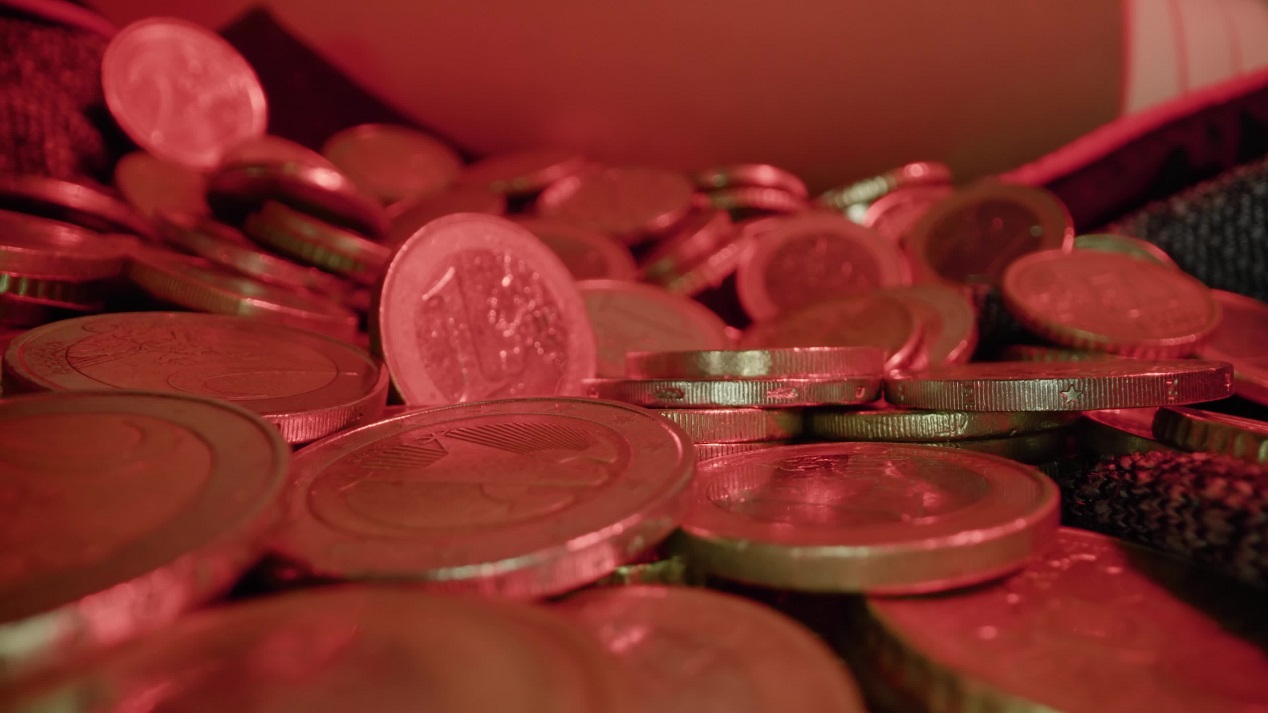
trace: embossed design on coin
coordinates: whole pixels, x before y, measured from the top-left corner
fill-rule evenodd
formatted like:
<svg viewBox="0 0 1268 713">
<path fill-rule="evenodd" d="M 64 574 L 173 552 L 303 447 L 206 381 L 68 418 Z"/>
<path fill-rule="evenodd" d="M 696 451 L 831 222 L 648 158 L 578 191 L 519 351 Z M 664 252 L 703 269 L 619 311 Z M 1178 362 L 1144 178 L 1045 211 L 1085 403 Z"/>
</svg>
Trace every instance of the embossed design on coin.
<svg viewBox="0 0 1268 713">
<path fill-rule="evenodd" d="M 1268 406 L 1268 304 L 1234 293 L 1212 289 L 1212 294 L 1221 307 L 1221 323 L 1208 342 L 1200 349 L 1203 358 L 1227 361 L 1233 363 L 1235 379 L 1234 390 L 1241 396 Z"/>
<path fill-rule="evenodd" d="M 588 280 L 578 284 L 597 339 L 597 374 L 602 377 L 620 377 L 626 374 L 626 356 L 628 352 L 725 349 L 731 346 L 725 323 L 710 310 L 694 300 L 670 293 L 653 286 L 614 280 Z"/>
<path fill-rule="evenodd" d="M 556 182 L 539 195 L 536 205 L 538 213 L 611 234 L 629 243 L 639 242 L 649 234 L 667 229 L 686 215 L 691 206 L 692 184 L 685 176 L 665 169 L 637 167 L 623 167 L 585 172 Z"/>
</svg>

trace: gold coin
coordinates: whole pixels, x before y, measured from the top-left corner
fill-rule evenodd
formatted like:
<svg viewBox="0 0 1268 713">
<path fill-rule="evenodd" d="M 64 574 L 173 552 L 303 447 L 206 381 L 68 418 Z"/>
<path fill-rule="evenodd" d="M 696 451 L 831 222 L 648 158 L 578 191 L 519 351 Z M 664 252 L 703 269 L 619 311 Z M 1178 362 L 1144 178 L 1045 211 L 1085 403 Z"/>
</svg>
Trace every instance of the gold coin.
<svg viewBox="0 0 1268 713">
<path fill-rule="evenodd" d="M 1167 407 L 1158 410 L 1153 423 L 1153 434 L 1160 440 L 1187 450 L 1221 453 L 1259 464 L 1268 463 L 1268 423 L 1248 418 L 1189 408 Z"/>
<path fill-rule="evenodd" d="M 837 440 L 855 440 L 917 443 L 986 438 L 1004 438 L 1057 428 L 1071 424 L 1078 415 L 1058 412 L 985 412 L 913 410 L 887 407 L 876 409 L 852 410 L 813 410 L 806 415 L 807 431 L 819 438 Z"/>
</svg>

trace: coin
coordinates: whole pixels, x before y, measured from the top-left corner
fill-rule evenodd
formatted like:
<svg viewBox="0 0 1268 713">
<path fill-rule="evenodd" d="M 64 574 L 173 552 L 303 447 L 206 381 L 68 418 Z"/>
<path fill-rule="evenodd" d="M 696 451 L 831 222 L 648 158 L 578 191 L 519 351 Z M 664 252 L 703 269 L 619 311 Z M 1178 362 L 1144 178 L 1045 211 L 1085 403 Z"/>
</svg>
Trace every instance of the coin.
<svg viewBox="0 0 1268 713">
<path fill-rule="evenodd" d="M 633 257 L 626 246 L 613 238 L 594 230 L 575 226 L 559 220 L 532 216 L 521 216 L 514 219 L 517 224 L 529 230 L 561 259 L 575 280 L 603 279 L 622 280 L 633 280 L 637 272 Z"/>
<path fill-rule="evenodd" d="M 1223 362 L 1192 360 L 1152 360 L 1125 359 L 1085 362 L 1003 362 L 954 365 L 936 368 L 919 375 L 897 375 L 886 378 L 885 399 L 892 404 L 925 409 L 979 411 L 1075 411 L 1142 407 L 1203 402 L 1223 398 L 1231 393 L 1231 366 Z"/>
<path fill-rule="evenodd" d="M 133 141 L 155 156 L 197 169 L 213 168 L 227 148 L 246 138 L 263 134 L 267 121 L 267 102 L 254 70 L 230 43 L 199 25 L 173 18 L 151 18 L 130 24 L 113 37 L 101 61 L 102 83 L 107 106 L 118 124 Z"/>
<path fill-rule="evenodd" d="M 907 362 L 915 353 L 922 338 L 921 326 L 907 306 L 895 299 L 873 294 L 863 294 L 815 303 L 779 316 L 775 319 L 750 326 L 741 337 L 740 347 L 746 349 L 785 347 L 872 346 L 882 348 L 886 354 L 886 370 L 892 369 Z"/>
<path fill-rule="evenodd" d="M 803 425 L 801 412 L 797 410 L 738 408 L 720 408 L 716 409 L 661 409 L 656 412 L 679 426 L 696 443 L 722 444 L 727 443 L 745 443 L 786 440 L 800 435 Z"/>
<path fill-rule="evenodd" d="M 364 124 L 340 131 L 327 139 L 320 152 L 366 192 L 386 204 L 410 197 L 436 193 L 451 184 L 462 168 L 462 161 L 455 152 L 441 141 L 419 131 L 403 126 L 384 124 Z"/>
<path fill-rule="evenodd" d="M 8 298 L 26 300 L 45 305 L 81 311 L 97 311 L 103 307 L 103 295 L 108 289 L 103 282 L 70 282 L 46 279 L 18 274 L 0 273 L 0 294 Z M 5 247 L 0 243 L 0 253 Z"/>
<path fill-rule="evenodd" d="M 708 289 L 720 287 L 726 278 L 734 273 L 745 253 L 752 248 L 758 232 L 740 229 L 733 234 L 732 238 L 719 244 L 711 253 L 692 264 L 684 267 L 681 273 L 661 276 L 661 284 L 667 291 L 686 297 L 694 296 Z"/>
<path fill-rule="evenodd" d="M 745 312 L 756 321 L 768 320 L 782 313 L 819 301 L 866 292 L 877 287 L 910 284 L 911 276 L 906 258 L 896 246 L 878 235 L 839 216 L 824 212 L 793 216 L 767 224 L 761 238 L 740 262 L 736 275 L 737 293 Z"/>
<path fill-rule="evenodd" d="M 592 587 L 623 587 L 631 585 L 659 584 L 664 585 L 699 585 L 680 558 L 671 557 L 647 562 L 619 566 L 611 573 L 593 583 Z"/>
<path fill-rule="evenodd" d="M 106 314 L 63 320 L 28 331 L 10 344 L 4 358 L 3 377 L 6 392 L 124 390 L 170 391 L 222 399 L 257 413 L 280 430 L 287 443 L 305 443 L 375 418 L 384 406 L 388 384 L 386 371 L 365 352 L 346 343 L 320 334 L 238 317 L 184 313 L 143 312 Z"/>
<path fill-rule="evenodd" d="M 1158 440 L 1187 450 L 1220 453 L 1237 457 L 1250 462 L 1261 464 L 1268 463 L 1268 423 L 1253 419 L 1190 408 L 1166 407 L 1158 410 L 1152 425 L 1152 433 Z"/>
<path fill-rule="evenodd" d="M 1238 395 L 1268 406 L 1268 355 L 1268 307 L 1265 303 L 1231 292 L 1212 290 L 1212 295 L 1221 307 L 1221 322 L 1207 343 L 1199 348 L 1202 358 L 1232 362 L 1234 369 L 1234 390 Z"/>
<path fill-rule="evenodd" d="M 694 265 L 715 252 L 726 243 L 735 239 L 735 229 L 729 214 L 722 210 L 708 209 L 694 211 L 675 227 L 669 236 L 655 245 L 641 260 L 639 272 L 643 280 L 664 284 L 683 274 Z"/>
<path fill-rule="evenodd" d="M 610 234 L 628 243 L 639 243 L 649 235 L 668 229 L 686 215 L 691 206 L 692 184 L 684 175 L 663 169 L 640 167 L 619 167 L 586 172 L 555 182 L 540 194 L 535 205 L 538 213 Z"/>
<path fill-rule="evenodd" d="M 274 201 L 264 203 L 259 211 L 249 216 L 244 226 L 245 232 L 261 243 L 295 258 L 363 284 L 375 284 L 381 275 L 392 253 L 391 248 Z"/>
<path fill-rule="evenodd" d="M 219 211 L 241 214 L 251 211 L 268 201 L 277 201 L 326 222 L 350 229 L 371 237 L 378 237 L 387 233 L 388 223 L 385 211 L 376 200 L 362 192 L 351 180 L 335 169 L 298 161 L 261 160 L 257 162 L 237 162 L 224 165 L 208 176 L 208 201 Z"/>
<path fill-rule="evenodd" d="M 1124 254 L 1175 269 L 1179 269 L 1167 253 L 1155 244 L 1138 238 L 1110 233 L 1080 234 L 1075 237 L 1073 246 L 1077 250 L 1094 250 Z"/>
<path fill-rule="evenodd" d="M 676 545 L 688 562 L 720 577 L 784 589 L 845 592 L 899 592 L 936 591 L 985 581 L 1019 568 L 1050 539 L 1059 519 L 1057 487 L 1036 470 L 1001 458 L 951 449 L 900 444 L 838 443 L 786 447 L 730 456 L 701 463 L 691 489 L 692 503 Z"/>
<path fill-rule="evenodd" d="M 0 326 L 7 327 L 32 327 L 66 317 L 63 306 L 13 295 L 0 293 Z"/>
<path fill-rule="evenodd" d="M 966 284 L 998 284 L 1009 265 L 1022 256 L 1033 252 L 1050 249 L 1068 252 L 1073 244 L 1074 232 L 1072 220 L 1067 209 L 1054 195 L 1042 189 L 1013 185 L 985 183 L 961 191 L 935 204 L 909 234 L 905 244 L 912 257 L 918 280 L 942 280 Z"/>
<path fill-rule="evenodd" d="M 978 342 L 977 312 L 972 301 L 963 291 L 948 285 L 937 283 L 886 288 L 876 291 L 876 295 L 894 298 L 904 303 L 919 320 L 922 337 L 919 350 L 924 363 L 931 365 L 966 362 L 971 358 Z"/>
<path fill-rule="evenodd" d="M 219 166 L 224 167 L 235 165 L 285 164 L 290 163 L 318 167 L 337 172 L 337 168 L 321 154 L 295 142 L 276 136 L 266 134 L 247 138 L 234 144 L 225 151 L 221 158 Z"/>
<path fill-rule="evenodd" d="M 150 237 L 153 233 L 152 226 L 129 205 L 108 193 L 104 187 L 28 174 L 0 174 L 0 208 L 62 221 L 101 233 L 121 233 Z"/>
<path fill-rule="evenodd" d="M 867 207 L 860 222 L 865 227 L 869 228 L 897 244 L 903 244 L 910 232 L 937 202 L 951 196 L 955 190 L 948 185 L 927 185 L 910 187 L 896 190 L 881 197 Z"/>
<path fill-rule="evenodd" d="M 0 705 L 13 710 L 36 709 L 52 701 L 77 700 L 88 694 L 93 704 L 114 710 L 133 710 L 155 705 L 176 710 L 404 710 L 422 706 L 432 713 L 466 713 L 470 711 L 544 711 L 571 713 L 631 711 L 619 669 L 585 631 L 546 608 L 467 598 L 425 596 L 405 588 L 342 586 L 310 590 L 239 603 L 196 614 L 155 635 L 98 658 L 69 665 L 53 676 L 30 680 L 0 695 Z"/>
<path fill-rule="evenodd" d="M 198 216 L 205 215 L 210 211 L 204 198 L 206 182 L 202 174 L 183 165 L 158 158 L 143 151 L 135 151 L 122 157 L 114 168 L 114 183 L 123 197 L 143 215 L 152 219 L 159 210 L 174 211 Z"/>
<path fill-rule="evenodd" d="M 575 175 L 583 171 L 587 164 L 584 156 L 570 149 L 555 147 L 539 147 L 488 156 L 466 167 L 456 178 L 459 184 L 499 193 L 519 196 L 537 193 L 555 182 Z"/>
<path fill-rule="evenodd" d="M 128 256 L 124 242 L 91 233 L 75 226 L 57 221 L 0 209 L 0 272 L 36 276 L 52 280 L 79 282 L 104 279 L 117 276 L 122 272 Z"/>
<path fill-rule="evenodd" d="M 631 586 L 584 591 L 566 599 L 555 609 L 587 630 L 621 664 L 632 683 L 631 690 L 640 710 L 685 713 L 711 710 L 768 713 L 795 711 L 803 713 L 862 713 L 866 710 L 856 684 L 827 647 L 811 631 L 773 610 L 739 597 L 696 588 Z"/>
<path fill-rule="evenodd" d="M 593 376 L 595 368 L 595 336 L 583 302 L 564 264 L 528 231 L 503 218 L 477 214 L 455 214 L 428 223 L 397 250 L 383 280 L 378 307 L 370 313 L 371 335 L 376 350 L 386 361 L 396 388 L 407 404 L 444 404 L 493 398 L 580 393 L 582 380 Z"/>
<path fill-rule="evenodd" d="M 700 190 L 713 190 L 734 187 L 762 187 L 776 189 L 803 199 L 809 195 L 803 180 L 790 172 L 769 164 L 736 164 L 711 168 L 697 172 L 692 177 Z"/>
<path fill-rule="evenodd" d="M 1013 436 L 940 441 L 934 440 L 921 442 L 922 445 L 958 449 L 991 455 L 1030 465 L 1041 466 L 1055 462 L 1061 462 L 1072 456 L 1077 449 L 1078 441 L 1073 429 L 1058 428 Z"/>
<path fill-rule="evenodd" d="M 875 400 L 879 392 L 880 380 L 879 375 L 821 379 L 786 378 L 718 379 L 592 379 L 587 384 L 587 396 L 626 402 L 652 408 L 775 407 L 783 408 L 840 404 L 862 404 Z"/>
<path fill-rule="evenodd" d="M 134 257 L 126 272 L 129 280 L 157 299 L 189 309 L 225 315 L 243 316 L 322 332 L 341 337 L 348 337 L 357 333 L 358 315 L 339 303 L 319 295 L 266 284 L 225 271 L 204 260 L 152 249 Z"/>
<path fill-rule="evenodd" d="M 1123 358 L 1116 355 L 1101 352 L 1065 349 L 1043 346 L 1015 344 L 1006 347 L 999 352 L 1000 359 L 1004 361 L 1068 362 L 1074 362 L 1095 360 L 1100 361 L 1112 359 Z"/>
<path fill-rule="evenodd" d="M 626 371 L 630 376 L 640 378 L 683 378 L 687 379 L 780 377 L 811 378 L 866 376 L 879 376 L 882 372 L 885 353 L 877 347 L 812 347 L 808 348 L 781 348 L 750 350 L 733 350 L 634 352 L 627 354 Z"/>
<path fill-rule="evenodd" d="M 1156 451 L 1169 451 L 1174 450 L 1155 440 L 1152 431 L 1152 423 L 1158 407 L 1095 410 L 1084 412 L 1080 438 L 1086 450 L 1098 456 L 1115 456 Z"/>
<path fill-rule="evenodd" d="M 633 559 L 668 535 L 677 523 L 695 459 L 689 438 L 670 422 L 644 410 L 618 404 L 581 399 L 513 399 L 459 405 L 411 413 L 340 434 L 300 451 L 293 463 L 294 484 L 289 502 L 291 521 L 279 541 L 279 552 L 316 573 L 345 579 L 406 580 L 437 589 L 527 598 L 561 593 L 592 580 Z"/>
<path fill-rule="evenodd" d="M 853 205 L 870 203 L 879 199 L 892 191 L 913 186 L 950 184 L 952 180 L 951 170 L 946 164 L 930 161 L 922 161 L 904 165 L 881 174 L 833 189 L 819 196 L 818 202 L 844 212 Z"/>
<path fill-rule="evenodd" d="M 1180 271 L 1121 254 L 1086 250 L 1066 253 L 1054 250 L 1030 254 L 1008 266 L 1001 287 L 1003 299 L 1010 312 L 1027 328 L 1046 339 L 1065 346 L 1143 357 L 1183 356 L 1191 353 L 1216 330 L 1220 320 L 1220 307 L 1204 284 Z"/>
<path fill-rule="evenodd" d="M 390 246 L 397 246 L 405 241 L 426 224 L 440 217 L 457 213 L 483 213 L 500 216 L 506 212 L 506 200 L 504 195 L 479 188 L 463 186 L 456 186 L 437 193 L 415 197 L 398 202 L 388 208 L 390 227 L 383 242 Z"/>
<path fill-rule="evenodd" d="M 936 700 L 947 710 L 1180 711 L 1248 711 L 1268 704 L 1268 696 L 1257 683 L 1268 671 L 1268 661 L 1263 654 L 1265 623 L 1259 594 L 1157 553 L 1089 532 L 1064 528 L 1051 546 L 1019 572 L 997 583 L 936 597 L 868 598 L 870 658 L 883 666 L 885 678 L 898 682 L 924 700 Z"/>
<path fill-rule="evenodd" d="M 180 394 L 114 392 L 49 394 L 0 400 L 0 467 L 4 472 L 1 498 L 8 504 L 0 536 L 0 679 L 12 677 L 59 656 L 111 644 L 159 626 L 226 589 L 264 551 L 261 538 L 276 521 L 275 503 L 285 483 L 288 451 L 275 429 L 253 414 L 227 403 Z"/>
<path fill-rule="evenodd" d="M 711 443 L 699 442 L 695 443 L 696 459 L 698 463 L 739 453 L 745 453 L 779 447 L 791 444 L 792 440 L 777 440 L 772 441 L 737 443 Z"/>
<path fill-rule="evenodd" d="M 736 212 L 795 213 L 805 211 L 810 207 L 805 198 L 781 189 L 765 187 L 742 186 L 715 190 L 697 195 L 696 204 L 701 206 Z"/>
<path fill-rule="evenodd" d="M 988 412 L 911 410 L 883 406 L 860 410 L 813 410 L 806 414 L 807 430 L 819 439 L 900 442 L 931 442 L 971 439 L 1012 437 L 1057 428 L 1071 424 L 1078 415 L 1056 412 Z"/>
<path fill-rule="evenodd" d="M 723 349 L 732 346 L 725 323 L 707 308 L 697 302 L 649 285 L 613 280 L 582 281 L 578 286 L 597 340 L 597 374 L 602 377 L 620 377 L 625 375 L 626 354 L 631 351 L 656 350 Z"/>
</svg>

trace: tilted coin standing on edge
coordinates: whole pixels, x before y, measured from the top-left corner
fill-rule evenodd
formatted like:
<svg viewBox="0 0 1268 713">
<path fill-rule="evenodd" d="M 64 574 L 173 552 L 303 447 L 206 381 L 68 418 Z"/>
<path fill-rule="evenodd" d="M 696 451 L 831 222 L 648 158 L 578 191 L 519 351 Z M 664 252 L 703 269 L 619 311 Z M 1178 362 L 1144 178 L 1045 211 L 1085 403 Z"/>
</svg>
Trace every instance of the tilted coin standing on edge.
<svg viewBox="0 0 1268 713">
<path fill-rule="evenodd" d="M 135 151 L 122 157 L 116 165 L 113 176 L 115 187 L 125 199 L 143 215 L 153 219 L 159 210 L 172 211 L 199 217 L 207 215 L 210 210 L 205 199 L 206 180 L 204 175 L 183 165 L 158 158 L 143 151 Z"/>
<path fill-rule="evenodd" d="M 332 578 L 409 581 L 431 589 L 528 598 L 561 593 L 596 579 L 633 560 L 670 534 L 680 519 L 695 460 L 690 439 L 672 423 L 648 411 L 616 403 L 579 399 L 540 398 L 491 401 L 410 413 L 337 435 L 300 451 L 293 463 L 294 482 L 288 502 L 289 521 L 275 547 L 281 556 L 316 574 Z"/>
</svg>

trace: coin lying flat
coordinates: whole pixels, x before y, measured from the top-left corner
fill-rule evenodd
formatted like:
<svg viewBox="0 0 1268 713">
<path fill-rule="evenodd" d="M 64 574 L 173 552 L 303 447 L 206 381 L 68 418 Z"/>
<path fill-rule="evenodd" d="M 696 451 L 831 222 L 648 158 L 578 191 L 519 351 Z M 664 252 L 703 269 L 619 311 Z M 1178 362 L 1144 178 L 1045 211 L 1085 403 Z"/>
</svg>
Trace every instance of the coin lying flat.
<svg viewBox="0 0 1268 713">
<path fill-rule="evenodd" d="M 1213 452 L 1235 456 L 1253 463 L 1268 463 L 1268 423 L 1253 419 L 1190 408 L 1166 407 L 1158 410 L 1152 425 L 1152 432 L 1160 441 L 1191 451 Z"/>
<path fill-rule="evenodd" d="M 440 217 L 457 213 L 484 213 L 492 215 L 503 215 L 506 211 L 506 197 L 502 194 L 467 186 L 453 186 L 441 192 L 419 196 L 397 202 L 386 209 L 390 224 L 387 235 L 383 239 L 384 244 L 391 246 L 399 245 L 428 223 Z"/>
<path fill-rule="evenodd" d="M 717 443 L 699 442 L 695 443 L 696 453 L 696 459 L 698 463 L 740 453 L 746 453 L 789 445 L 793 441 L 785 440 L 736 443 Z"/>
<path fill-rule="evenodd" d="M 950 184 L 953 177 L 949 166 L 939 162 L 924 161 L 907 164 L 881 174 L 833 189 L 821 195 L 817 200 L 821 203 L 843 211 L 855 205 L 866 204 L 879 200 L 892 191 L 918 186 L 934 185 L 939 186 Z"/>
<path fill-rule="evenodd" d="M 406 403 L 441 404 L 496 398 L 580 393 L 582 380 L 592 376 L 595 368 L 595 338 L 581 298 L 564 264 L 528 231 L 503 218 L 477 214 L 456 214 L 430 222 L 397 250 L 383 280 L 378 309 L 370 315 L 372 340 L 391 371 L 393 382 Z"/>
<path fill-rule="evenodd" d="M 917 363 L 933 365 L 966 362 L 971 358 L 978 342 L 978 317 L 973 303 L 963 291 L 945 284 L 927 282 L 926 284 L 887 288 L 876 291 L 876 295 L 896 299 L 908 307 L 919 321 L 922 338 L 919 348 L 919 356 L 911 360 L 912 369 Z"/>
<path fill-rule="evenodd" d="M 660 351 L 702 349 L 724 349 L 731 346 L 731 339 L 722 320 L 710 310 L 694 300 L 648 285 L 616 280 L 589 280 L 577 284 L 597 340 L 597 374 L 602 377 L 620 377 L 626 375 L 626 354 L 633 351 Z"/>
<path fill-rule="evenodd" d="M 530 231 L 559 257 L 576 280 L 604 279 L 623 280 L 634 280 L 637 271 L 634 260 L 626 246 L 613 238 L 593 230 L 575 226 L 559 220 L 531 216 L 515 218 L 515 222 Z"/>
<path fill-rule="evenodd" d="M 114 710 L 159 709 L 182 710 L 426 710 L 441 713 L 492 711 L 587 713 L 594 711 L 632 711 L 617 668 L 587 633 L 546 609 L 471 599 L 427 596 L 401 588 L 343 586 L 298 592 L 232 605 L 189 617 L 167 630 L 93 660 L 65 667 L 56 674 L 0 693 L 0 704 L 9 710 L 34 710 L 57 701 L 73 701 Z"/>
<path fill-rule="evenodd" d="M 866 711 L 856 685 L 830 651 L 812 632 L 774 610 L 735 596 L 687 587 L 628 586 L 582 592 L 563 601 L 555 609 L 587 630 L 621 666 L 633 684 L 631 689 L 640 710 L 682 713 L 716 710 L 765 712 L 846 713 Z"/>
<path fill-rule="evenodd" d="M 692 178 L 700 190 L 712 190 L 736 187 L 762 187 L 776 189 L 803 199 L 809 195 L 806 186 L 800 178 L 790 172 L 769 164 L 738 164 L 726 166 L 716 167 L 696 172 Z"/>
<path fill-rule="evenodd" d="M 115 119 L 130 138 L 153 155 L 197 169 L 213 168 L 227 148 L 246 138 L 263 134 L 267 121 L 267 101 L 256 74 L 244 58 L 228 42 L 203 27 L 175 18 L 152 18 L 133 23 L 115 35 L 102 58 L 102 82 L 106 103 Z"/>
<path fill-rule="evenodd" d="M 364 190 L 386 204 L 414 196 L 436 193 L 451 184 L 463 166 L 456 153 L 441 141 L 409 127 L 383 124 L 363 124 L 338 132 L 324 142 L 321 153 Z"/>
<path fill-rule="evenodd" d="M 186 395 L 145 392 L 57 393 L 0 400 L 0 496 L 9 505 L 0 527 L 0 680 L 57 655 L 109 644 L 164 624 L 229 586 L 263 552 L 261 537 L 276 520 L 276 500 L 284 484 L 289 452 L 274 428 L 253 414 L 223 402 Z"/>
<path fill-rule="evenodd" d="M 829 405 L 864 404 L 875 400 L 879 393 L 880 379 L 878 375 L 818 379 L 792 378 L 712 379 L 592 379 L 587 384 L 587 395 L 595 398 L 610 399 L 652 408 L 702 408 L 727 407 L 786 408 Z"/>
<path fill-rule="evenodd" d="M 124 198 L 144 216 L 152 218 L 160 211 L 173 211 L 196 216 L 206 215 L 209 211 L 205 198 L 205 176 L 181 164 L 163 160 L 143 151 L 135 151 L 122 157 L 116 165 L 114 172 L 114 184 Z"/>
<path fill-rule="evenodd" d="M 773 587 L 811 591 L 937 591 L 984 581 L 1018 568 L 1050 538 L 1058 523 L 1057 487 L 1036 470 L 1002 458 L 942 448 L 896 444 L 842 443 L 775 448 L 702 462 L 692 486 L 690 507 L 677 545 L 688 561 L 717 576 Z"/>
<path fill-rule="evenodd" d="M 1155 451 L 1169 451 L 1174 449 L 1155 440 L 1152 431 L 1153 420 L 1159 408 L 1155 407 L 1141 408 L 1096 410 L 1084 412 L 1079 437 L 1088 451 L 1103 456 L 1112 456 Z"/>
<path fill-rule="evenodd" d="M 318 219 L 372 237 L 384 235 L 388 228 L 386 213 L 377 201 L 363 192 L 346 176 L 334 168 L 300 161 L 261 160 L 254 162 L 237 162 L 224 164 L 208 176 L 208 200 L 213 208 L 241 214 L 253 210 L 268 201 L 277 201 Z"/>
<path fill-rule="evenodd" d="M 964 364 L 941 367 L 918 375 L 896 375 L 886 379 L 885 398 L 891 404 L 924 409 L 978 411 L 1075 411 L 1142 407 L 1194 403 L 1224 398 L 1231 393 L 1232 369 L 1228 363 L 1196 360 L 1160 360 L 1123 359 L 1085 362 L 1009 362 Z"/>
<path fill-rule="evenodd" d="M 61 221 L 102 233 L 118 233 L 148 237 L 153 235 L 153 227 L 133 208 L 108 192 L 104 187 L 81 182 L 62 180 L 40 175 L 20 174 L 0 174 L 0 208 Z"/>
<path fill-rule="evenodd" d="M 670 379 L 677 378 L 694 379 L 781 377 L 798 378 L 820 378 L 878 376 L 883 371 L 884 351 L 875 347 L 792 347 L 771 349 L 639 352 L 626 354 L 626 371 L 632 377 Z"/>
<path fill-rule="evenodd" d="M 879 347 L 886 352 L 886 370 L 903 365 L 916 353 L 922 338 L 921 325 L 906 305 L 895 299 L 874 294 L 865 294 L 820 302 L 789 312 L 769 321 L 755 324 L 745 331 L 740 343 L 742 349 L 784 347 L 869 346 Z"/>
<path fill-rule="evenodd" d="M 720 408 L 716 409 L 658 409 L 657 413 L 680 427 L 697 443 L 742 443 L 785 440 L 798 436 L 802 430 L 802 413 L 796 410 L 741 408 Z"/>
<path fill-rule="evenodd" d="M 1094 233 L 1075 236 L 1073 247 L 1077 250 L 1093 250 L 1123 254 L 1175 269 L 1179 269 L 1170 256 L 1161 248 L 1154 244 L 1138 238 L 1110 233 Z"/>
<path fill-rule="evenodd" d="M 1234 389 L 1238 395 L 1268 406 L 1268 342 L 1268 304 L 1231 292 L 1211 290 L 1221 309 L 1221 323 L 1206 344 L 1199 348 L 1199 352 L 1203 358 L 1232 362 L 1234 369 Z"/>
<path fill-rule="evenodd" d="M 701 207 L 709 207 L 737 213 L 771 213 L 786 214 L 799 213 L 807 210 L 809 205 L 805 198 L 778 188 L 754 186 L 738 186 L 709 191 L 696 195 L 695 204 Z"/>
<path fill-rule="evenodd" d="M 304 262 L 364 284 L 375 285 L 391 255 L 391 249 L 355 233 L 323 221 L 275 201 L 268 201 L 257 212 L 248 217 L 244 226 L 246 232 L 261 243 Z"/>
<path fill-rule="evenodd" d="M 807 428 L 816 437 L 825 439 L 900 442 L 924 442 L 1009 437 L 1062 427 L 1071 424 L 1078 414 L 1055 412 L 984 412 L 915 410 L 885 407 L 856 410 L 817 410 L 806 413 Z"/>
<path fill-rule="evenodd" d="M 497 193 L 512 195 L 528 195 L 538 192 L 556 182 L 582 172 L 587 164 L 584 156 L 570 149 L 554 147 L 539 147 L 489 156 L 473 163 L 464 168 L 457 178 L 458 183 Z"/>
<path fill-rule="evenodd" d="M 345 579 L 408 580 L 431 588 L 525 597 L 560 593 L 597 578 L 636 557 L 668 535 L 677 523 L 695 457 L 688 437 L 669 422 L 647 411 L 614 403 L 555 398 L 490 401 L 411 413 L 344 433 L 304 449 L 295 457 L 289 511 L 292 519 L 277 544 L 280 554 L 319 574 Z"/>
<path fill-rule="evenodd" d="M 184 313 L 147 312 L 106 314 L 59 321 L 32 330 L 12 342 L 4 355 L 3 378 L 6 392 L 142 389 L 175 392 L 223 399 L 255 412 L 277 427 L 288 443 L 304 443 L 375 418 L 386 403 L 387 372 L 365 352 L 342 341 L 305 331 L 238 317 Z"/>
<path fill-rule="evenodd" d="M 883 665 L 887 679 L 901 682 L 922 700 L 936 699 L 944 710 L 1156 711 L 1160 713 L 1249 711 L 1268 706 L 1268 695 L 1258 683 L 1268 674 L 1268 659 L 1263 652 L 1268 638 L 1260 594 L 1151 551 L 1085 531 L 1062 528 L 1053 545 L 1014 576 L 986 586 L 936 596 L 901 598 L 868 598 L 867 609 L 873 623 L 872 658 Z"/>
<path fill-rule="evenodd" d="M 98 280 L 118 276 L 123 270 L 128 255 L 125 242 L 95 234 L 70 224 L 6 210 L 0 210 L 0 272 L 38 276 L 48 279 L 76 282 Z"/>
<path fill-rule="evenodd" d="M 649 235 L 667 229 L 684 217 L 690 209 L 693 189 L 691 182 L 683 175 L 665 169 L 637 167 L 623 167 L 584 172 L 556 182 L 540 194 L 536 203 L 536 211 L 543 216 L 553 217 L 610 234 L 628 243 L 639 242 Z"/>
</svg>

